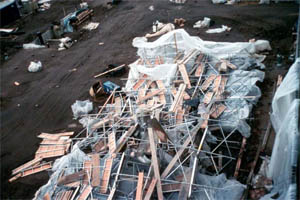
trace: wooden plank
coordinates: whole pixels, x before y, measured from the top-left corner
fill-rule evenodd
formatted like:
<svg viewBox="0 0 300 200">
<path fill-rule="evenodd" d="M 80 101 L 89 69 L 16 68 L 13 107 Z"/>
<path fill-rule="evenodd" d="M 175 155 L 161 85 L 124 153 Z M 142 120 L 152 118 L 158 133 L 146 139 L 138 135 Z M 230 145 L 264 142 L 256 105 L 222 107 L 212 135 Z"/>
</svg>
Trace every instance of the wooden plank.
<svg viewBox="0 0 300 200">
<path fill-rule="evenodd" d="M 161 176 L 162 179 L 164 179 L 169 173 L 175 164 L 176 164 L 177 160 L 179 160 L 185 149 L 189 144 L 191 142 L 191 138 L 192 140 L 198 132 L 201 127 L 202 122 L 200 122 L 192 129 L 191 133 L 191 137 L 187 137 L 187 138 L 182 146 L 178 151 L 177 153 L 169 163 L 167 167 L 163 172 Z"/>
<path fill-rule="evenodd" d="M 150 200 L 151 197 L 157 182 L 157 179 L 156 178 L 152 178 L 152 180 L 149 186 L 145 196 L 144 199 L 145 200 Z"/>
<path fill-rule="evenodd" d="M 116 148 L 116 142 L 115 133 L 113 130 L 108 136 L 108 143 L 109 151 L 110 153 L 115 152 Z"/>
<path fill-rule="evenodd" d="M 201 125 L 201 128 L 204 129 L 208 127 L 209 114 L 205 113 L 202 113 L 204 114 L 201 114 L 201 119 L 202 117 L 203 121 Z"/>
<path fill-rule="evenodd" d="M 102 76 L 106 74 L 120 69 L 124 67 L 126 65 L 124 64 L 123 64 L 119 66 L 107 71 L 100 74 L 94 76 L 94 78 L 96 78 Z"/>
<path fill-rule="evenodd" d="M 89 185 L 87 185 L 83 190 L 78 199 L 79 200 L 86 200 L 90 194 L 92 190 L 92 187 Z"/>
<path fill-rule="evenodd" d="M 227 66 L 226 61 L 225 63 L 222 59 L 221 62 L 219 64 L 219 71 L 226 72 L 227 70 Z"/>
<path fill-rule="evenodd" d="M 205 91 L 207 90 L 212 83 L 216 77 L 216 75 L 215 74 L 211 74 L 204 82 L 201 87 L 202 90 Z"/>
<path fill-rule="evenodd" d="M 88 185 L 90 184 L 91 175 L 92 167 L 92 162 L 91 160 L 88 160 L 84 161 L 83 165 L 83 169 L 85 172 L 84 176 L 83 177 L 83 184 Z"/>
<path fill-rule="evenodd" d="M 21 177 L 22 177 L 22 173 L 19 173 L 8 180 L 10 181 L 8 182 L 12 182 L 16 180 Z"/>
<path fill-rule="evenodd" d="M 204 72 L 205 64 L 204 63 L 200 63 L 196 70 L 195 75 L 196 77 L 200 77 L 203 73 Z"/>
<path fill-rule="evenodd" d="M 126 133 L 121 136 L 121 137 L 118 141 L 116 150 L 113 152 L 111 153 L 118 153 L 122 148 L 125 144 L 130 136 L 134 133 L 138 126 L 138 123 L 134 124 L 136 125 L 130 127 L 128 131 L 126 131 Z"/>
<path fill-rule="evenodd" d="M 211 101 L 213 97 L 214 93 L 215 92 L 207 92 L 205 95 L 203 102 L 206 104 L 209 104 Z"/>
<path fill-rule="evenodd" d="M 71 142 L 72 141 L 71 139 L 63 140 L 62 139 L 56 140 L 43 139 L 41 143 L 39 144 L 44 145 L 63 145 Z"/>
<path fill-rule="evenodd" d="M 113 161 L 113 158 L 107 158 L 105 162 L 105 166 L 104 168 L 102 177 L 100 185 L 100 193 L 105 194 L 107 191 L 110 178 Z"/>
<path fill-rule="evenodd" d="M 165 87 L 162 81 L 161 80 L 157 80 L 156 82 L 158 86 L 159 89 L 163 89 L 165 91 L 166 88 Z M 166 99 L 164 94 L 160 94 L 159 97 L 160 101 L 162 104 L 166 104 Z"/>
<path fill-rule="evenodd" d="M 102 139 L 101 139 L 95 144 L 93 148 L 96 153 L 98 153 L 106 149 L 106 146 L 104 142 L 104 138 Z"/>
<path fill-rule="evenodd" d="M 122 111 L 122 110 L 121 106 L 122 108 L 121 101 L 121 97 L 116 97 L 115 100 L 115 110 L 118 115 L 120 115 Z"/>
<path fill-rule="evenodd" d="M 52 164 L 51 163 L 48 163 L 34 167 L 30 168 L 31 169 L 26 169 L 26 170 L 22 172 L 22 177 L 37 173 L 48 169 L 52 168 Z"/>
<path fill-rule="evenodd" d="M 138 176 L 138 180 L 136 192 L 136 200 L 142 200 L 143 194 L 143 184 L 144 174 L 143 172 L 139 172 Z"/>
<path fill-rule="evenodd" d="M 92 173 L 91 171 L 92 177 L 91 175 L 92 179 L 91 183 L 92 187 L 96 187 L 100 186 L 100 159 L 99 154 L 93 154 L 91 158 L 92 168 Z"/>
<path fill-rule="evenodd" d="M 39 138 L 53 140 L 58 140 L 61 138 L 59 137 L 66 136 L 71 136 L 75 133 L 73 132 L 65 132 L 61 133 L 56 133 L 52 134 L 46 133 L 41 133 L 41 134 L 37 136 Z"/>
<path fill-rule="evenodd" d="M 183 97 L 183 96 L 186 86 L 185 84 L 180 84 L 179 88 L 177 92 L 174 100 L 169 110 L 169 112 L 175 112 L 180 101 Z"/>
<path fill-rule="evenodd" d="M 85 171 L 83 170 L 80 171 L 69 175 L 64 176 L 59 178 L 57 182 L 57 185 L 65 185 L 75 182 L 79 181 L 83 179 L 85 175 Z"/>
<path fill-rule="evenodd" d="M 65 151 L 66 153 L 65 149 L 58 149 L 54 151 L 42 152 L 36 153 L 36 156 L 34 157 L 39 158 L 37 157 L 44 158 L 51 158 L 65 155 Z"/>
<path fill-rule="evenodd" d="M 20 166 L 13 170 L 12 171 L 12 175 L 14 175 L 22 171 L 22 170 L 26 170 L 25 169 L 30 167 L 40 162 L 41 160 L 42 162 L 42 158 L 38 157 L 36 157 L 36 158 Z"/>
<path fill-rule="evenodd" d="M 183 121 L 184 117 L 185 109 L 181 109 L 181 108 L 177 110 L 176 117 L 176 124 L 181 124 Z"/>
<path fill-rule="evenodd" d="M 247 138 L 245 137 L 243 137 L 242 143 L 238 157 L 238 158 L 234 174 L 234 177 L 237 178 L 239 171 L 241 163 L 241 162 L 245 148 Z"/>
<path fill-rule="evenodd" d="M 210 116 L 214 118 L 218 118 L 226 109 L 227 108 L 224 104 L 220 103 L 222 104 L 215 104 L 213 105 L 211 110 L 210 112 Z"/>
<path fill-rule="evenodd" d="M 143 101 L 144 101 L 150 98 L 163 92 L 165 91 L 161 89 L 157 89 L 159 90 L 154 90 L 150 92 L 145 96 L 142 97 L 138 99 L 136 103 L 139 104 Z"/>
<path fill-rule="evenodd" d="M 154 139 L 153 129 L 152 128 L 148 128 L 148 133 L 150 145 L 152 159 L 152 163 L 154 171 L 155 178 L 157 179 L 157 183 L 156 185 L 158 198 L 159 200 L 163 200 L 163 195 L 162 190 L 160 177 L 159 164 L 156 152 L 156 147 Z"/>
<path fill-rule="evenodd" d="M 184 64 L 180 64 L 178 67 L 181 74 L 183 78 L 184 82 L 187 86 L 190 90 L 191 86 L 190 80 L 188 74 L 186 70 L 186 68 Z"/>
<path fill-rule="evenodd" d="M 215 80 L 214 82 L 213 91 L 216 92 L 219 90 L 221 84 L 222 76 L 220 75 L 218 75 Z"/>
</svg>

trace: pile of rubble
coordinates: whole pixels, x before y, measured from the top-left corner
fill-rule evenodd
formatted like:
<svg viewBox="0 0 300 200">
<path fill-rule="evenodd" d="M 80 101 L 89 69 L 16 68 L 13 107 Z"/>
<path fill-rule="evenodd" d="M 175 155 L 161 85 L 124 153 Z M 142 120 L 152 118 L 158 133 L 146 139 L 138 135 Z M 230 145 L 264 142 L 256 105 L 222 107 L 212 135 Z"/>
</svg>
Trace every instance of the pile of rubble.
<svg viewBox="0 0 300 200">
<path fill-rule="evenodd" d="M 138 48 L 139 59 L 130 65 L 130 70 L 125 88 L 120 91 L 114 90 L 97 114 L 88 114 L 81 116 L 80 122 L 85 129 L 72 139 L 73 146 L 70 153 L 55 161 L 51 169 L 52 173 L 49 182 L 38 190 L 35 197 L 37 199 L 118 199 L 186 199 L 190 197 L 197 199 L 238 199 L 242 196 L 245 186 L 234 179 L 238 176 L 241 160 L 240 148 L 244 146 L 246 138 L 250 136 L 251 128 L 247 123 L 252 107 L 261 95 L 260 90 L 255 84 L 264 79 L 264 72 L 257 69 L 265 66 L 261 63 L 265 57 L 256 54 L 255 43 L 225 43 L 207 42 L 195 37 L 189 36 L 182 28 L 167 33 L 154 42 L 147 42 L 146 38 L 135 38 L 132 45 Z"/>
</svg>

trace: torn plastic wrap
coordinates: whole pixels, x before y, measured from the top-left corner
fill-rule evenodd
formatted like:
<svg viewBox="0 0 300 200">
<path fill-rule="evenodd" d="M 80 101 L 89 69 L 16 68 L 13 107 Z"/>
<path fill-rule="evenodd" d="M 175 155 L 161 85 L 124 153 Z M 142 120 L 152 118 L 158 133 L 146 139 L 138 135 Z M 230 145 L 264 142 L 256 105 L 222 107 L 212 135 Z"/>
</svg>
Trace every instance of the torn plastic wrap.
<svg viewBox="0 0 300 200">
<path fill-rule="evenodd" d="M 296 170 L 300 148 L 299 144 L 300 136 L 299 123 L 300 101 L 299 97 L 300 87 L 300 61 L 299 57 L 292 66 L 274 96 L 272 103 L 272 107 L 273 111 L 271 115 L 271 121 L 276 134 L 268 174 L 267 172 L 268 177 L 272 179 L 274 183 L 274 187 L 270 193 L 260 199 L 266 200 L 275 196 L 280 200 L 285 200 L 296 199 L 298 187 L 296 181 Z"/>
</svg>

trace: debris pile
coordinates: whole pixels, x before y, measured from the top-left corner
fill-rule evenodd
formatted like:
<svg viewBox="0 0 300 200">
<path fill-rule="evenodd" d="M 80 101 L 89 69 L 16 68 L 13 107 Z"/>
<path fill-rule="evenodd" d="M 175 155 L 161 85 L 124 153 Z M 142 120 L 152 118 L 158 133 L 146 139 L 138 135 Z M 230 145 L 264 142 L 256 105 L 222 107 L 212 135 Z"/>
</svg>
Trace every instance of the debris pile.
<svg viewBox="0 0 300 200">
<path fill-rule="evenodd" d="M 71 152 L 55 162 L 52 168 L 52 174 L 48 183 L 39 189 L 36 194 L 35 199 L 71 199 L 75 198 L 80 199 L 118 199 L 122 198 L 137 199 L 186 199 L 191 196 L 197 199 L 239 199 L 242 195 L 245 187 L 235 179 L 239 171 L 239 165 L 241 161 L 240 149 L 246 138 L 250 136 L 251 130 L 247 123 L 252 107 L 261 95 L 260 90 L 254 83 L 264 80 L 264 72 L 257 69 L 263 67 L 259 55 L 255 55 L 255 47 L 253 43 L 223 43 L 207 42 L 187 34 L 182 28 L 165 34 L 153 42 L 147 42 L 146 38 L 135 38 L 132 45 L 138 49 L 139 60 L 129 65 L 130 70 L 125 88 L 120 91 L 113 90 L 111 94 L 97 114 L 88 114 L 82 115 L 80 120 L 84 128 L 72 141 L 73 145 Z"/>
</svg>

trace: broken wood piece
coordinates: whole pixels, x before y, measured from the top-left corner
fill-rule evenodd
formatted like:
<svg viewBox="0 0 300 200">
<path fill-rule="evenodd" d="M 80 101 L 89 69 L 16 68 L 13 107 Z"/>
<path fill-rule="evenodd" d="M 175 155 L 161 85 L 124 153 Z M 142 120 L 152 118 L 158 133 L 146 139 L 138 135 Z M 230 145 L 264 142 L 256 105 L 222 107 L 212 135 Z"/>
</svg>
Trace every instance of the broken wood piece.
<svg viewBox="0 0 300 200">
<path fill-rule="evenodd" d="M 92 167 L 92 161 L 90 160 L 85 160 L 83 165 L 83 169 L 85 173 L 84 177 L 83 178 L 83 184 L 88 185 L 90 184 L 91 175 Z"/>
<path fill-rule="evenodd" d="M 96 187 L 100 186 L 100 159 L 99 154 L 93 154 L 91 158 L 92 162 L 91 160 L 92 166 L 92 170 L 91 175 L 92 173 L 92 179 L 91 183 L 92 187 Z"/>
<path fill-rule="evenodd" d="M 136 200 L 142 200 L 143 196 L 143 184 L 144 174 L 143 172 L 139 172 L 138 176 L 138 180 L 136 192 Z"/>
<path fill-rule="evenodd" d="M 105 162 L 105 166 L 103 170 L 103 173 L 100 185 L 100 193 L 105 194 L 107 192 L 109 181 L 110 179 L 112 166 L 113 162 L 113 158 L 107 158 Z"/>
<path fill-rule="evenodd" d="M 226 65 L 230 68 L 234 70 L 238 69 L 237 68 L 237 66 L 236 66 L 227 60 L 225 60 Z"/>
<path fill-rule="evenodd" d="M 181 108 L 177 110 L 176 117 L 176 124 L 180 124 L 183 123 L 184 117 L 185 109 L 181 109 Z"/>
<path fill-rule="evenodd" d="M 200 77 L 203 73 L 204 72 L 205 64 L 204 63 L 200 63 L 196 70 L 195 75 L 196 77 Z"/>
<path fill-rule="evenodd" d="M 227 107 L 223 104 L 222 103 L 220 104 L 214 104 L 212 107 L 211 112 L 210 110 L 210 115 L 211 117 L 216 119 L 217 118 L 225 111 Z"/>
<path fill-rule="evenodd" d="M 218 75 L 214 81 L 213 91 L 216 92 L 219 90 L 221 84 L 222 76 L 220 75 Z"/>
<path fill-rule="evenodd" d="M 33 167 L 25 170 L 22 173 L 22 177 L 37 173 L 41 172 L 48 169 L 52 168 L 52 166 L 51 162 L 50 162 L 36 166 Z"/>
<path fill-rule="evenodd" d="M 160 93 L 164 92 L 164 90 L 160 89 L 156 90 L 150 92 L 145 96 L 142 97 L 138 99 L 136 103 L 139 104 L 143 101 L 144 101 L 154 96 L 159 94 Z"/>
<path fill-rule="evenodd" d="M 112 155 L 112 152 L 115 152 L 116 148 L 116 142 L 115 133 L 113 130 L 108 136 L 108 143 L 109 151 Z"/>
<path fill-rule="evenodd" d="M 157 179 L 156 178 L 152 178 L 152 180 L 149 186 L 145 196 L 144 199 L 145 200 L 150 200 L 151 197 L 154 190 L 155 186 L 157 182 Z"/>
<path fill-rule="evenodd" d="M 124 64 L 121 65 L 117 67 L 107 71 L 94 76 L 94 78 L 96 78 L 102 76 L 106 74 L 120 69 L 124 67 L 126 65 Z"/>
<path fill-rule="evenodd" d="M 162 81 L 161 80 L 157 80 L 156 82 L 158 86 L 159 89 L 163 89 L 165 91 L 166 88 L 165 87 Z M 166 99 L 164 94 L 160 94 L 159 97 L 160 101 L 162 104 L 166 104 Z"/>
<path fill-rule="evenodd" d="M 138 126 L 138 123 L 134 124 L 136 125 L 130 127 L 128 131 L 125 132 L 118 141 L 116 150 L 113 152 L 111 153 L 118 153 L 122 148 L 125 144 L 130 136 L 134 133 Z"/>
<path fill-rule="evenodd" d="M 24 170 L 40 162 L 41 160 L 42 162 L 42 158 L 38 157 L 36 157 L 36 158 L 20 166 L 13 170 L 12 171 L 12 175 L 14 175 L 22 171 L 23 170 Z"/>
<path fill-rule="evenodd" d="M 119 115 L 120 115 L 122 111 L 121 108 L 122 107 L 121 102 L 121 97 L 116 97 L 115 100 L 115 105 L 114 103 L 115 107 L 114 105 L 116 113 Z"/>
<path fill-rule="evenodd" d="M 90 194 L 92 190 L 92 186 L 89 185 L 85 187 L 81 193 L 78 199 L 79 200 L 86 200 Z"/>
<path fill-rule="evenodd" d="M 246 137 L 243 137 L 242 143 L 239 153 L 237 162 L 234 174 L 234 177 L 237 178 L 239 171 L 241 163 L 241 162 L 245 148 L 246 144 L 246 139 L 247 141 Z"/>
<path fill-rule="evenodd" d="M 202 115 L 201 113 L 201 117 L 203 120 L 201 126 L 202 129 L 206 129 L 208 126 L 209 114 L 205 113 L 203 113 Z"/>
<path fill-rule="evenodd" d="M 190 89 L 191 87 L 190 79 L 189 78 L 188 74 L 186 70 L 186 68 L 184 64 L 180 64 L 178 67 L 184 81 L 184 83 L 188 86 L 186 87 Z"/>
<path fill-rule="evenodd" d="M 8 180 L 10 181 L 8 182 L 12 182 L 16 180 L 21 177 L 22 177 L 22 173 L 19 173 Z"/>
<path fill-rule="evenodd" d="M 214 80 L 215 80 L 216 76 L 215 74 L 211 74 L 204 82 L 201 87 L 202 90 L 205 91 L 207 90 Z"/>
<path fill-rule="evenodd" d="M 222 72 L 226 72 L 227 70 L 227 66 L 226 62 L 222 61 L 221 61 L 219 65 L 219 71 Z"/>
<path fill-rule="evenodd" d="M 136 91 L 145 83 L 146 79 L 148 76 L 146 74 L 142 74 L 144 75 L 140 78 L 142 79 L 140 79 L 134 84 L 133 89 L 135 91 Z"/>
<path fill-rule="evenodd" d="M 169 110 L 169 112 L 174 112 L 176 111 L 181 99 L 183 98 L 183 96 L 186 86 L 185 84 L 181 84 L 179 87 L 178 92 L 177 92 L 174 100 Z"/>
<path fill-rule="evenodd" d="M 162 190 L 160 177 L 159 164 L 156 152 L 156 146 L 154 138 L 153 130 L 152 128 L 148 128 L 148 133 L 150 146 L 152 159 L 152 166 L 153 164 L 155 178 L 157 179 L 157 184 L 156 184 L 158 199 L 160 200 L 164 200 Z"/>
<path fill-rule="evenodd" d="M 214 92 L 207 92 L 205 95 L 203 102 L 206 104 L 209 104 L 211 101 L 214 94 Z"/>
<path fill-rule="evenodd" d="M 57 185 L 64 185 L 78 181 L 82 180 L 84 178 L 85 172 L 86 171 L 82 170 L 81 171 L 68 175 L 64 176 L 59 178 L 57 182 Z"/>
</svg>

